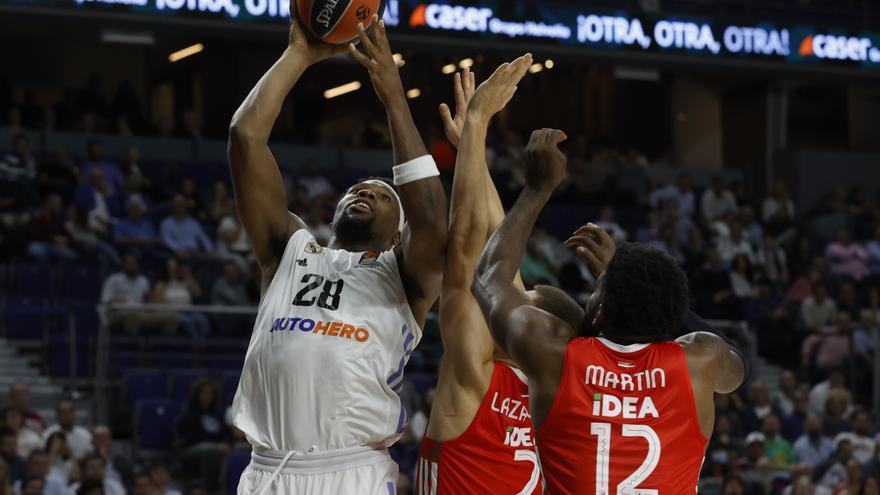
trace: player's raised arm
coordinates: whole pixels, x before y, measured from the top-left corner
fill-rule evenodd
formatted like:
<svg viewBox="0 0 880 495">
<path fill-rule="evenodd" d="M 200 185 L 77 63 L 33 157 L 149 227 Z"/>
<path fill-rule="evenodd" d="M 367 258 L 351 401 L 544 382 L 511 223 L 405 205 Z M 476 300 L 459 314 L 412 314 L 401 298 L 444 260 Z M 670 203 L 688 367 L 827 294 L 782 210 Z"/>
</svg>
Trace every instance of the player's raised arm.
<svg viewBox="0 0 880 495">
<path fill-rule="evenodd" d="M 428 311 L 437 299 L 440 289 L 445 257 L 447 230 L 447 199 L 434 164 L 413 121 L 400 77 L 388 40 L 384 22 L 374 17 L 370 35 L 361 28 L 361 41 L 365 54 L 350 46 L 351 53 L 369 72 L 375 89 L 387 112 L 393 145 L 395 166 L 394 173 L 407 223 L 401 235 L 401 243 L 397 251 L 401 266 L 401 274 L 411 309 L 419 324 L 423 324 Z"/>
<path fill-rule="evenodd" d="M 556 336 L 556 328 L 567 323 L 533 306 L 527 295 L 512 282 L 522 259 L 528 239 L 540 212 L 556 187 L 565 177 L 566 158 L 556 146 L 567 137 L 560 130 L 544 129 L 534 132 L 524 154 L 526 165 L 527 184 L 513 208 L 489 241 L 478 263 L 473 284 L 473 292 L 489 325 L 493 337 L 499 345 L 519 363 L 530 377 L 537 379 L 536 386 L 545 388 L 544 378 L 559 378 L 566 341 Z"/>
<path fill-rule="evenodd" d="M 509 102 L 531 63 L 531 55 L 526 55 L 502 66 L 474 92 L 474 75 L 467 69 L 455 78 L 456 113 L 454 118 L 446 105 L 440 108 L 448 138 L 459 148 L 451 198 L 449 234 L 440 305 L 440 327 L 444 348 L 442 373 L 453 373 L 459 385 L 478 384 L 483 385 L 485 374 L 492 371 L 484 365 L 492 361 L 493 342 L 471 291 L 475 267 L 488 238 L 503 218 L 503 209 L 499 220 L 496 212 L 501 209 L 500 200 L 487 195 L 488 187 L 494 190 L 486 160 L 486 138 L 490 119 Z"/>
<path fill-rule="evenodd" d="M 268 140 L 285 98 L 307 68 L 320 61 L 344 50 L 340 47 L 326 44 L 309 38 L 293 15 L 288 46 L 275 64 L 268 70 L 251 91 L 234 115 L 231 122 L 228 149 L 228 155 L 238 214 L 247 233 L 257 259 L 264 273 L 276 266 L 283 253 L 288 238 L 297 230 L 304 227 L 302 221 L 288 211 L 286 194 L 281 174 L 268 145 Z"/>
</svg>

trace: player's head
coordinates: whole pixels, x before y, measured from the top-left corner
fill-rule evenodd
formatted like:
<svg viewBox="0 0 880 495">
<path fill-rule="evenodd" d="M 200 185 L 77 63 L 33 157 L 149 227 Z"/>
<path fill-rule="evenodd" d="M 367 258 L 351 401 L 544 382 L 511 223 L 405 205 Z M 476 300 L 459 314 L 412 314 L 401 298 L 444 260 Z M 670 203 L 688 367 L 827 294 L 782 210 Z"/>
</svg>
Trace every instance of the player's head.
<svg viewBox="0 0 880 495">
<path fill-rule="evenodd" d="M 398 244 L 403 226 L 403 210 L 399 197 L 389 180 L 381 178 L 368 178 L 349 188 L 337 204 L 332 227 L 335 238 L 344 243 L 372 244 L 381 250 L 387 250 Z"/>
<path fill-rule="evenodd" d="M 633 342 L 648 342 L 668 339 L 681 328 L 688 308 L 688 283 L 685 274 L 671 257 L 647 245 L 632 243 L 622 243 L 617 249 L 605 272 L 599 277 L 595 290 L 587 302 L 585 316 L 577 332 L 583 336 L 595 335 L 597 331 L 608 337 L 616 337 Z"/>
</svg>

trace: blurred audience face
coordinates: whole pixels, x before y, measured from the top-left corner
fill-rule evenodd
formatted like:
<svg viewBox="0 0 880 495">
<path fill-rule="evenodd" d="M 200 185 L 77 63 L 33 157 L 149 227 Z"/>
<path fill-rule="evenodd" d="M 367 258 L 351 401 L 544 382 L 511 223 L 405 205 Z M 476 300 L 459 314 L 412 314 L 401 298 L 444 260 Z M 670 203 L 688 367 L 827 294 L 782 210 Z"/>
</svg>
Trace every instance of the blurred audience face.
<svg viewBox="0 0 880 495">
<path fill-rule="evenodd" d="M 134 476 L 132 483 L 132 495 L 157 495 L 158 490 L 153 483 L 151 477 L 145 473 L 141 473 Z"/>
<path fill-rule="evenodd" d="M 21 411 L 17 408 L 11 406 L 4 409 L 4 417 L 2 418 L 6 427 L 16 431 L 20 430 L 24 424 L 24 417 Z"/>
<path fill-rule="evenodd" d="M 180 194 L 175 194 L 173 198 L 171 207 L 174 217 L 179 219 L 184 217 L 187 215 L 187 211 L 186 200 L 184 196 Z"/>
<path fill-rule="evenodd" d="M 844 334 L 851 333 L 852 329 L 852 321 L 851 317 L 849 313 L 844 311 L 838 312 L 837 326 L 838 332 Z"/>
<path fill-rule="evenodd" d="M 839 243 L 844 245 L 848 245 L 850 241 L 849 235 L 846 229 L 842 228 L 836 232 L 835 237 L 835 241 Z"/>
<path fill-rule="evenodd" d="M 865 482 L 861 495 L 880 495 L 880 484 L 878 484 L 878 480 L 873 477 L 869 477 Z"/>
<path fill-rule="evenodd" d="M 765 449 L 763 441 L 753 441 L 747 445 L 746 450 L 746 454 L 747 458 L 753 462 L 755 462 L 764 456 Z"/>
<path fill-rule="evenodd" d="M 127 150 L 127 161 L 132 164 L 137 164 L 140 160 L 140 149 L 136 146 L 129 146 Z"/>
<path fill-rule="evenodd" d="M 44 479 L 48 474 L 50 470 L 50 459 L 47 453 L 35 449 L 28 457 L 26 465 L 26 469 L 29 476 Z"/>
<path fill-rule="evenodd" d="M 9 458 L 13 457 L 17 455 L 17 437 L 14 432 L 10 432 L 12 433 L 6 435 L 0 436 L 0 456 L 4 457 Z"/>
<path fill-rule="evenodd" d="M 92 435 L 92 444 L 96 452 L 100 453 L 106 450 L 109 452 L 109 450 L 112 446 L 112 435 L 111 431 L 107 426 L 99 425 L 94 428 Z"/>
<path fill-rule="evenodd" d="M 871 427 L 870 422 L 870 416 L 868 412 L 863 410 L 859 410 L 852 414 L 852 428 L 855 433 L 859 435 L 866 436 L 870 434 Z"/>
<path fill-rule="evenodd" d="M 722 495 L 742 495 L 745 493 L 742 481 L 737 478 L 728 478 L 724 483 L 721 491 Z"/>
<path fill-rule="evenodd" d="M 222 181 L 217 181 L 214 185 L 213 191 L 213 195 L 214 199 L 222 199 L 228 197 L 228 189 L 226 183 Z"/>
<path fill-rule="evenodd" d="M 50 215 L 56 216 L 61 214 L 63 207 L 62 200 L 60 196 L 56 194 L 51 194 L 46 198 L 45 205 L 45 212 Z"/>
<path fill-rule="evenodd" d="M 23 411 L 27 411 L 29 407 L 29 387 L 27 383 L 19 382 L 11 386 L 9 398 L 10 405 L 18 408 Z"/>
<path fill-rule="evenodd" d="M 843 464 L 846 465 L 852 457 L 853 450 L 852 445 L 848 440 L 841 440 L 838 444 L 836 452 L 837 459 Z"/>
<path fill-rule="evenodd" d="M 62 401 L 57 404 L 56 410 L 57 422 L 64 430 L 68 430 L 72 429 L 75 423 L 75 409 L 73 403 L 69 401 Z"/>
<path fill-rule="evenodd" d="M 129 277 L 133 277 L 137 275 L 139 271 L 139 262 L 137 257 L 131 254 L 128 254 L 123 257 L 123 270 L 125 274 Z"/>
<path fill-rule="evenodd" d="M 20 157 L 26 158 L 30 156 L 29 146 L 27 139 L 23 136 L 18 136 L 14 141 L 14 145 L 15 153 Z"/>
<path fill-rule="evenodd" d="M 792 395 L 797 387 L 797 380 L 796 376 L 794 372 L 790 370 L 784 370 L 780 377 L 780 382 L 779 386 L 781 391 L 787 395 Z"/>
<path fill-rule="evenodd" d="M 770 414 L 764 418 L 762 426 L 762 431 L 768 439 L 774 439 L 778 435 L 780 428 L 780 421 L 778 417 L 774 414 Z"/>
<path fill-rule="evenodd" d="M 106 474 L 106 464 L 103 459 L 95 458 L 90 458 L 84 463 L 82 474 L 83 480 L 90 481 L 96 481 L 103 482 Z"/>
<path fill-rule="evenodd" d="M 811 415 L 806 418 L 804 425 L 804 433 L 810 437 L 814 441 L 818 441 L 822 434 L 822 423 L 820 418 Z"/>
<path fill-rule="evenodd" d="M 44 482 L 42 479 L 32 478 L 24 483 L 21 493 L 24 495 L 43 495 Z"/>
<path fill-rule="evenodd" d="M 129 201 L 127 208 L 128 218 L 138 223 L 143 217 L 145 213 L 145 209 L 143 203 L 139 201 Z"/>
<path fill-rule="evenodd" d="M 769 405 L 769 394 L 766 385 L 759 380 L 755 380 L 749 390 L 749 396 L 753 404 L 759 407 Z"/>
<path fill-rule="evenodd" d="M 154 465 L 150 470 L 150 476 L 152 481 L 155 486 L 161 490 L 169 484 L 170 480 L 170 475 L 166 466 L 160 464 L 158 465 Z"/>
</svg>

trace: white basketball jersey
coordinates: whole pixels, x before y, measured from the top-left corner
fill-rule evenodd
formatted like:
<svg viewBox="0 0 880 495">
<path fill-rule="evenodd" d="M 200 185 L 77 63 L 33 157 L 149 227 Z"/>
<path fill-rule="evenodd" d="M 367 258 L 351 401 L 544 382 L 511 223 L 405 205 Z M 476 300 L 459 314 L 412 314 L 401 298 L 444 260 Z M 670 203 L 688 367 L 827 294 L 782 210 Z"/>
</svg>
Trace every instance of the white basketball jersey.
<svg viewBox="0 0 880 495">
<path fill-rule="evenodd" d="M 334 450 L 359 446 L 390 446 L 401 436 L 406 424 L 406 416 L 399 394 L 403 386 L 403 369 L 422 334 L 411 312 L 402 284 L 394 252 L 357 253 L 320 247 L 309 232 L 302 228 L 290 238 L 276 273 L 261 302 L 232 409 L 234 425 L 245 433 L 253 447 L 284 452 L 308 452 Z"/>
</svg>

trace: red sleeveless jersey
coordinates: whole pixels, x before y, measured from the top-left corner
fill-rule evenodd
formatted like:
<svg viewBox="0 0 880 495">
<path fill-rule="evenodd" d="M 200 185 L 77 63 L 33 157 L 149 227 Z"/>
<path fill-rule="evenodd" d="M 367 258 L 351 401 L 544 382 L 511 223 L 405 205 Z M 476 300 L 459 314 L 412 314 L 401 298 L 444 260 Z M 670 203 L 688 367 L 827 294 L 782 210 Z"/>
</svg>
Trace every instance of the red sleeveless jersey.
<svg viewBox="0 0 880 495">
<path fill-rule="evenodd" d="M 695 493 L 707 442 L 699 424 L 689 372 L 684 351 L 679 344 L 672 342 L 621 346 L 599 338 L 579 338 L 571 341 L 567 347 L 560 384 L 550 411 L 536 433 L 548 493 L 556 495 L 658 494 L 673 495 Z"/>
<path fill-rule="evenodd" d="M 476 414 L 465 432 L 454 440 L 439 443 L 425 436 L 420 448 L 415 485 L 416 495 L 465 495 L 470 494 L 525 495 L 542 493 L 540 469 L 532 434 L 532 423 L 529 411 L 529 393 L 525 375 L 503 363 L 495 362 L 489 387 Z"/>
</svg>

